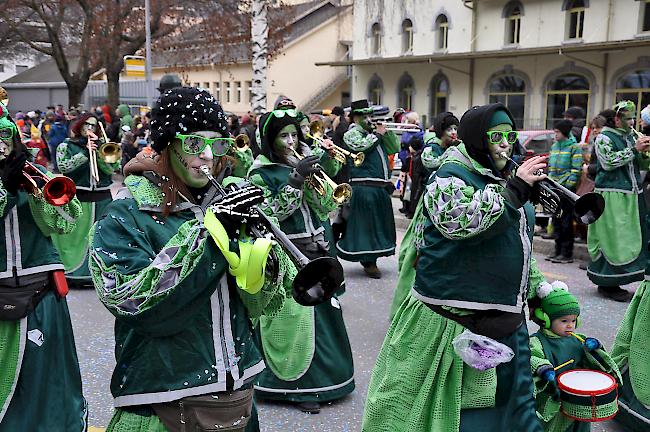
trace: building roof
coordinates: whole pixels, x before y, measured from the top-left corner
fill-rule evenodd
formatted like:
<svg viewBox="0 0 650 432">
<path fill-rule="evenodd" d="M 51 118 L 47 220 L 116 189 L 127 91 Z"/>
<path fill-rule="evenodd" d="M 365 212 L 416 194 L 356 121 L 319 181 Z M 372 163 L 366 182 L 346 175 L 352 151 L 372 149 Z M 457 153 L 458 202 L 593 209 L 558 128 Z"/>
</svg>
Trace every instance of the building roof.
<svg viewBox="0 0 650 432">
<path fill-rule="evenodd" d="M 153 52 L 153 68 L 161 68 L 179 66 L 202 66 L 216 64 L 233 64 L 250 63 L 252 58 L 251 43 L 248 35 L 240 42 L 218 45 L 208 42 L 198 34 L 186 32 L 182 35 L 183 39 L 170 49 Z M 269 38 L 270 52 L 301 37 L 350 6 L 341 6 L 338 0 L 318 0 L 285 7 L 281 9 L 268 9 L 269 21 L 286 22 L 287 17 L 291 17 L 290 21 L 274 35 L 272 29 Z"/>
<path fill-rule="evenodd" d="M 57 82 L 62 82 L 64 81 L 59 71 L 55 61 L 50 57 L 49 59 L 3 81 L 5 83 L 32 83 L 36 82 L 40 83 Z M 68 59 L 70 70 L 72 71 L 76 70 L 78 63 L 78 57 L 72 57 Z"/>
<path fill-rule="evenodd" d="M 562 54 L 597 51 L 618 51 L 625 48 L 644 47 L 650 46 L 650 39 L 636 39 L 634 40 L 623 40 L 603 42 L 584 43 L 542 47 L 460 52 L 448 53 L 440 53 L 425 55 L 405 55 L 394 57 L 383 57 L 375 56 L 363 59 L 323 62 L 316 63 L 317 66 L 344 66 L 367 65 L 394 64 L 431 63 L 449 60 L 461 60 L 485 58 L 515 57 L 548 54 Z"/>
</svg>

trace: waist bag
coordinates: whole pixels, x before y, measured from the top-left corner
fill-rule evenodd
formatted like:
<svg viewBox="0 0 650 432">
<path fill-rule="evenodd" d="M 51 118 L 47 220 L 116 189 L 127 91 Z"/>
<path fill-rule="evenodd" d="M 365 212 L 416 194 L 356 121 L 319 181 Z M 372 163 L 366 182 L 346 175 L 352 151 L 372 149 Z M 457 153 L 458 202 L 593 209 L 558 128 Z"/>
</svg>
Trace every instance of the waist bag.
<svg viewBox="0 0 650 432">
<path fill-rule="evenodd" d="M 10 278 L 0 281 L 0 320 L 9 321 L 19 320 L 30 314 L 47 292 L 49 288 L 49 281 L 47 273 L 38 274 L 38 276 L 29 280 L 22 279 L 19 286 L 14 278 Z"/>
<path fill-rule="evenodd" d="M 170 432 L 183 432 L 244 431 L 251 417 L 252 408 L 253 388 L 198 396 L 186 397 L 176 401 L 151 405 L 153 410 Z"/>
</svg>

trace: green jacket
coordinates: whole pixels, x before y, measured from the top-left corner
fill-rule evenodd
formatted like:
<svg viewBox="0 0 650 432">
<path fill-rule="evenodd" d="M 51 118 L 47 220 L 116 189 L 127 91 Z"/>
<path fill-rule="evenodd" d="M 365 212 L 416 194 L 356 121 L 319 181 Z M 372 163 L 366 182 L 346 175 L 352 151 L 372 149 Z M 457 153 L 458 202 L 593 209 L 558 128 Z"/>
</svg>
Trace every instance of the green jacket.
<svg viewBox="0 0 650 432">
<path fill-rule="evenodd" d="M 106 164 L 101 158 L 97 157 L 99 177 L 99 182 L 95 183 L 90 177 L 89 153 L 86 147 L 87 139 L 83 137 L 78 138 L 68 138 L 57 147 L 56 157 L 57 159 L 57 165 L 61 173 L 71 178 L 74 182 L 78 190 L 91 191 L 105 191 L 109 190 L 112 183 L 111 175 L 120 169 L 120 161 L 110 164 Z"/>
<path fill-rule="evenodd" d="M 426 218 L 424 229 L 424 244 L 419 251 L 415 284 L 412 292 L 415 297 L 428 304 L 474 310 L 484 310 L 491 309 L 514 313 L 520 313 L 528 296 L 528 283 L 531 266 L 531 249 L 534 221 L 534 208 L 528 203 L 518 209 L 504 196 L 505 180 L 498 178 L 467 155 L 464 144 L 447 149 L 445 160 L 435 174 L 424 196 L 424 211 Z"/>
<path fill-rule="evenodd" d="M 377 182 L 379 187 L 390 181 L 392 173 L 389 167 L 389 162 L 388 155 L 393 154 L 398 152 L 400 147 L 399 140 L 393 132 L 389 131 L 382 135 L 368 133 L 360 125 L 352 124 L 349 130 L 345 133 L 343 138 L 346 145 L 354 152 L 365 152 L 365 158 L 364 163 L 357 167 L 350 160 L 350 180 L 351 184 L 362 182 Z"/>
<path fill-rule="evenodd" d="M 178 400 L 183 397 L 241 388 L 264 369 L 264 363 L 252 338 L 251 318 L 278 311 L 289 294 L 295 268 L 281 249 L 275 245 L 271 254 L 277 258 L 277 265 L 268 267 L 264 285 L 259 293 L 252 295 L 238 288 L 233 278 L 228 275 L 228 264 L 203 225 L 204 210 L 201 206 L 185 202 L 178 204 L 167 218 L 161 214 L 165 201 L 160 189 L 144 176 L 130 175 L 125 180 L 126 187 L 121 191 L 91 232 L 90 269 L 99 299 L 115 317 L 116 364 L 111 383 L 111 391 L 117 407 Z M 238 246 L 234 242 L 229 249 L 236 250 Z"/>
<path fill-rule="evenodd" d="M 5 240 L 0 247 L 0 279 L 13 276 L 14 266 L 18 276 L 22 276 L 55 270 L 65 269 L 49 237 L 52 233 L 67 234 L 73 230 L 77 218 L 81 215 L 82 209 L 81 205 L 76 198 L 66 205 L 59 207 L 52 206 L 41 198 L 36 198 L 20 189 L 16 195 L 6 192 L 0 181 L 0 213 L 4 221 L 0 226 L 0 234 Z"/>
<path fill-rule="evenodd" d="M 251 183 L 256 185 L 263 189 L 266 201 L 260 206 L 267 215 L 277 218 L 282 229 L 290 239 L 305 238 L 313 237 L 324 232 L 324 223 L 328 218 L 329 213 L 336 209 L 337 205 L 332 199 L 332 187 L 325 182 L 325 195 L 318 194 L 307 180 L 301 189 L 294 188 L 286 182 L 293 168 L 287 165 L 271 162 L 265 155 L 259 155 L 254 162 L 249 172 L 249 176 Z M 320 157 L 330 159 L 326 154 Z"/>
<path fill-rule="evenodd" d="M 631 131 L 626 135 L 619 129 L 605 127 L 596 138 L 594 143 L 598 160 L 595 182 L 595 191 L 614 191 L 632 194 L 642 194 L 640 168 L 647 169 L 650 163 L 650 159 L 639 153 L 635 147 L 635 136 Z"/>
</svg>

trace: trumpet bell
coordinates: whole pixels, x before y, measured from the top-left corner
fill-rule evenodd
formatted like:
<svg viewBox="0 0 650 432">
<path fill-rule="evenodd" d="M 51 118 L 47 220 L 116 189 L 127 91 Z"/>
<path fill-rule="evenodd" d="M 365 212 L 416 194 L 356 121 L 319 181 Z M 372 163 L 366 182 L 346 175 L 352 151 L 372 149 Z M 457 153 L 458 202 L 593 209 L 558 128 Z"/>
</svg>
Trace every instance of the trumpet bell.
<svg viewBox="0 0 650 432">
<path fill-rule="evenodd" d="M 238 151 L 245 151 L 249 148 L 250 144 L 250 138 L 245 134 L 240 134 L 236 136 L 234 140 L 235 146 Z"/>
<path fill-rule="evenodd" d="M 600 194 L 592 192 L 581 196 L 575 203 L 574 210 L 574 214 L 577 219 L 584 224 L 590 224 L 594 222 L 603 214 L 605 207 L 605 200 Z"/>
<path fill-rule="evenodd" d="M 353 155 L 353 164 L 357 167 L 363 164 L 363 163 L 365 159 L 365 153 L 360 152 Z"/>
<path fill-rule="evenodd" d="M 311 135 L 317 138 L 319 138 L 323 136 L 325 130 L 324 123 L 320 120 L 315 120 L 311 122 L 309 126 Z"/>
<path fill-rule="evenodd" d="M 322 303 L 330 299 L 337 290 L 342 286 L 344 279 L 343 269 L 340 263 L 334 258 L 328 256 L 317 258 L 308 262 L 304 267 L 300 269 L 293 282 L 292 291 L 292 296 L 297 303 L 304 306 L 314 306 Z"/>
<path fill-rule="evenodd" d="M 48 181 L 43 188 L 42 193 L 45 200 L 52 205 L 57 206 L 62 206 L 70 202 L 74 197 L 76 193 L 76 187 L 74 183 L 70 178 L 63 176 L 57 176 Z"/>
<path fill-rule="evenodd" d="M 122 153 L 121 147 L 119 144 L 112 142 L 107 142 L 99 147 L 98 152 L 99 157 L 107 164 L 111 164 L 115 163 L 121 159 Z"/>
<path fill-rule="evenodd" d="M 350 185 L 346 183 L 341 183 L 336 186 L 333 191 L 333 200 L 338 204 L 342 204 L 347 202 L 350 200 L 352 193 L 352 189 Z"/>
</svg>

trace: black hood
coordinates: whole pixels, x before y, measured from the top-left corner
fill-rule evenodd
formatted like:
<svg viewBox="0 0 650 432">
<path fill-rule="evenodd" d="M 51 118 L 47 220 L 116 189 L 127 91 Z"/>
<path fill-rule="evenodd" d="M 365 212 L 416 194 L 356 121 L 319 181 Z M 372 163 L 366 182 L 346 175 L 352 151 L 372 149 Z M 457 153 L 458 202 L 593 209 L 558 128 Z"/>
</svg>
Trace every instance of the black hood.
<svg viewBox="0 0 650 432">
<path fill-rule="evenodd" d="M 298 136 L 298 140 L 302 143 L 305 139 L 302 134 L 299 122 L 296 117 L 292 117 L 288 115 L 278 118 L 274 116 L 269 120 L 268 125 L 266 122 L 269 117 L 273 115 L 271 111 L 263 115 L 260 119 L 259 124 L 261 136 L 261 151 L 260 153 L 267 157 L 271 162 L 278 163 L 283 162 L 273 150 L 273 143 L 277 137 L 281 129 L 288 125 L 292 124 L 296 126 Z M 263 131 L 265 123 L 267 127 Z"/>
<path fill-rule="evenodd" d="M 514 131 L 516 128 L 516 123 L 510 111 L 501 103 L 496 103 L 473 107 L 464 113 L 460 121 L 459 130 L 459 139 L 463 142 L 470 157 L 475 160 L 482 166 L 491 170 L 495 176 L 504 177 L 504 173 L 512 171 L 513 163 L 509 162 L 503 172 L 499 172 L 489 152 L 487 134 L 491 117 L 498 110 L 504 111 L 508 116 L 512 122 Z M 516 160 L 520 159 L 523 154 L 523 148 L 519 143 L 515 143 L 511 157 Z"/>
</svg>

